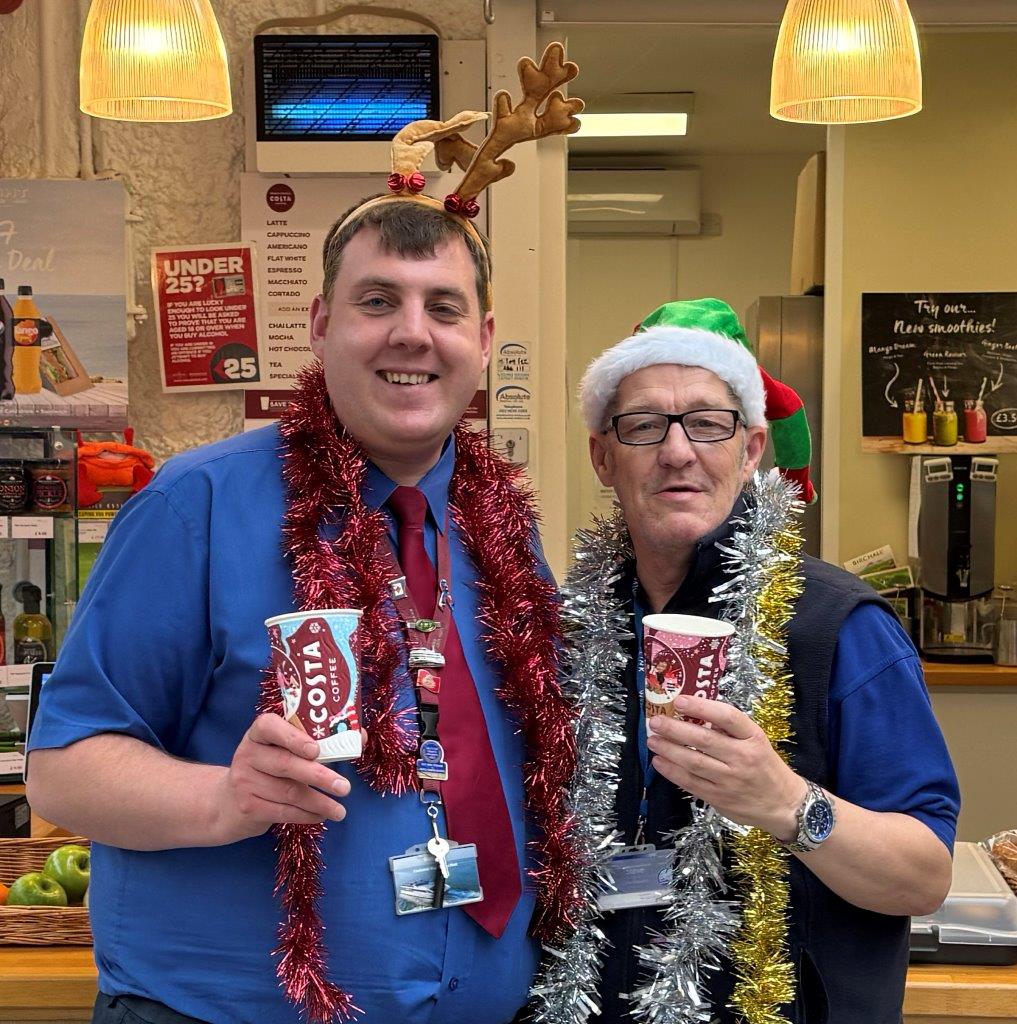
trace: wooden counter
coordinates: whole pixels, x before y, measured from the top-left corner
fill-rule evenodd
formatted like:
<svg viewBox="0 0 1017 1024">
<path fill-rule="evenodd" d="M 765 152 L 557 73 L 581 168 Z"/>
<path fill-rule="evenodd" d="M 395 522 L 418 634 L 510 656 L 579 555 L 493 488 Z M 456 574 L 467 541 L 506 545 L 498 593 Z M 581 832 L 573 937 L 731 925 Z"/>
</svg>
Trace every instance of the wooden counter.
<svg viewBox="0 0 1017 1024">
<path fill-rule="evenodd" d="M 964 1024 L 998 1024 L 1017 1021 L 1017 965 L 1008 966 L 980 967 L 921 964 L 909 968 L 904 1010 L 906 1024 L 943 1024 L 960 1021 Z"/>
<path fill-rule="evenodd" d="M 62 946 L 48 947 L 24 947 L 0 946 L 0 1021 L 89 1021 L 96 992 L 96 972 L 91 947 Z"/>
<path fill-rule="evenodd" d="M 89 1019 L 96 991 L 96 973 L 90 947 L 0 947 L 0 1022 L 23 1021 L 84 1021 Z M 914 965 L 909 970 L 905 1008 L 906 1024 L 944 1024 L 949 1021 L 968 1024 L 998 1024 L 1017 1021 L 1017 965 L 1005 967 L 978 967 Z"/>
<path fill-rule="evenodd" d="M 955 662 L 937 662 L 923 661 L 923 670 L 928 687 L 1017 688 L 1017 666 L 1000 666 L 992 664 Z"/>
</svg>

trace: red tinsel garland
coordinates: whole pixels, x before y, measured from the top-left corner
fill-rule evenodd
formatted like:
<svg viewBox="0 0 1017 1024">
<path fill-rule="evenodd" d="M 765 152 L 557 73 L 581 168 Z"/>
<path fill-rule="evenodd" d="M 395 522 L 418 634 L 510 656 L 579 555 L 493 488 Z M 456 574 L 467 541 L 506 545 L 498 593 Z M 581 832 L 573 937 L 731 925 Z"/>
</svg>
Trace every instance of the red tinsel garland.
<svg viewBox="0 0 1017 1024">
<path fill-rule="evenodd" d="M 536 518 L 531 495 L 519 486 L 519 470 L 490 451 L 487 438 L 460 425 L 455 431 L 456 463 L 450 490 L 451 516 L 477 569 L 482 637 L 491 661 L 500 667 L 503 681 L 497 693 L 519 723 L 528 748 L 524 772 L 527 809 L 541 833 L 535 844 L 539 866 L 531 872 L 539 888 L 532 932 L 541 941 L 556 941 L 573 928 L 582 900 L 578 854 L 572 839 L 574 822 L 565 808 L 564 794 L 577 764 L 572 710 L 558 683 L 559 611 L 553 587 L 540 573 L 532 547 Z M 395 672 L 404 656 L 404 640 L 388 596 L 386 563 L 378 556 L 387 530 L 383 514 L 368 507 L 360 494 L 368 463 L 362 447 L 335 419 L 321 366 L 303 370 L 291 406 L 281 423 L 288 504 L 283 526 L 284 547 L 293 569 L 295 599 L 300 608 L 351 607 L 364 609 L 360 630 L 365 687 L 363 714 L 369 742 L 355 769 L 375 791 L 398 794 L 417 787 L 415 767 L 416 736 L 412 716 L 395 711 Z M 277 972 L 289 1000 L 300 1005 L 310 1024 L 349 1019 L 359 1011 L 347 993 L 327 979 L 322 923 L 319 914 L 322 826 L 279 825 L 273 826 L 278 842 L 276 886 L 286 917 L 280 929 Z M 280 713 L 281 701 L 273 674 L 266 672 L 258 711 Z M 319 535 L 324 517 L 338 513 L 342 516 L 339 539 L 330 543 Z"/>
</svg>

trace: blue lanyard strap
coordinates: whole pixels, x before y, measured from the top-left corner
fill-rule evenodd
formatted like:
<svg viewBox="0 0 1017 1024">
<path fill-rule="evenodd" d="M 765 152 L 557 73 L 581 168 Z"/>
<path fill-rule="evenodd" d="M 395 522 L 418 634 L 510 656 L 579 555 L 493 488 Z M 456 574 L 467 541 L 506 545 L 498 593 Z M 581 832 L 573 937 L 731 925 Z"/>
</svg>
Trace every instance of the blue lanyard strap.
<svg viewBox="0 0 1017 1024">
<path fill-rule="evenodd" d="M 638 744 L 642 778 L 642 796 L 640 804 L 640 820 L 637 832 L 641 834 L 648 814 L 648 790 L 657 773 L 650 763 L 650 757 L 647 742 L 647 732 L 645 708 L 645 657 L 642 636 L 642 620 L 645 613 L 638 596 L 638 577 L 634 576 L 632 587 L 634 622 L 634 631 L 636 639 L 636 686 L 639 705 Z"/>
</svg>

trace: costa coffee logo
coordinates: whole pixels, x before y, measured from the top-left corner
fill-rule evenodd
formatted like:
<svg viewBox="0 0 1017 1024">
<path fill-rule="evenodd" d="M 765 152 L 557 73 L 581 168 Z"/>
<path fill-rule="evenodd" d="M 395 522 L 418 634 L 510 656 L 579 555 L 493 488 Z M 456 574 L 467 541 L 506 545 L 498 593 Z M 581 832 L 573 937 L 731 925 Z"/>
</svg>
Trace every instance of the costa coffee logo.
<svg viewBox="0 0 1017 1024">
<path fill-rule="evenodd" d="M 278 183 L 271 186 L 266 193 L 266 202 L 271 209 L 276 212 L 285 212 L 293 207 L 295 200 L 295 194 L 291 187 L 282 183 Z"/>
<path fill-rule="evenodd" d="M 322 619 L 313 618 L 302 623 L 289 639 L 290 657 L 294 659 L 304 684 L 303 702 L 306 706 L 306 718 L 317 726 L 332 725 L 333 717 L 337 720 L 350 697 L 352 685 L 348 666 L 326 622 Z"/>
</svg>

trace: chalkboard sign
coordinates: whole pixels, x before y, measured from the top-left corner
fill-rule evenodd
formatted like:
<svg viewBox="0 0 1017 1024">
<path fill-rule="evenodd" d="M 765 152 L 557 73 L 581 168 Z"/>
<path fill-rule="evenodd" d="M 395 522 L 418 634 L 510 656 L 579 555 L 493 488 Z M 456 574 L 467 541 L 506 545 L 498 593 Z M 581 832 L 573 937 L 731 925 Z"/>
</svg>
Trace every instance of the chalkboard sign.
<svg viewBox="0 0 1017 1024">
<path fill-rule="evenodd" d="M 1017 435 L 1017 292 L 973 293 L 948 292 L 944 293 L 867 293 L 862 296 L 862 345 L 863 435 L 868 437 L 901 435 L 903 410 L 913 404 L 919 380 L 923 381 L 922 398 L 926 411 L 934 407 L 936 396 L 953 401 L 962 424 L 964 399 L 977 399 L 981 392 L 988 421 L 987 434 L 998 436 Z"/>
</svg>

